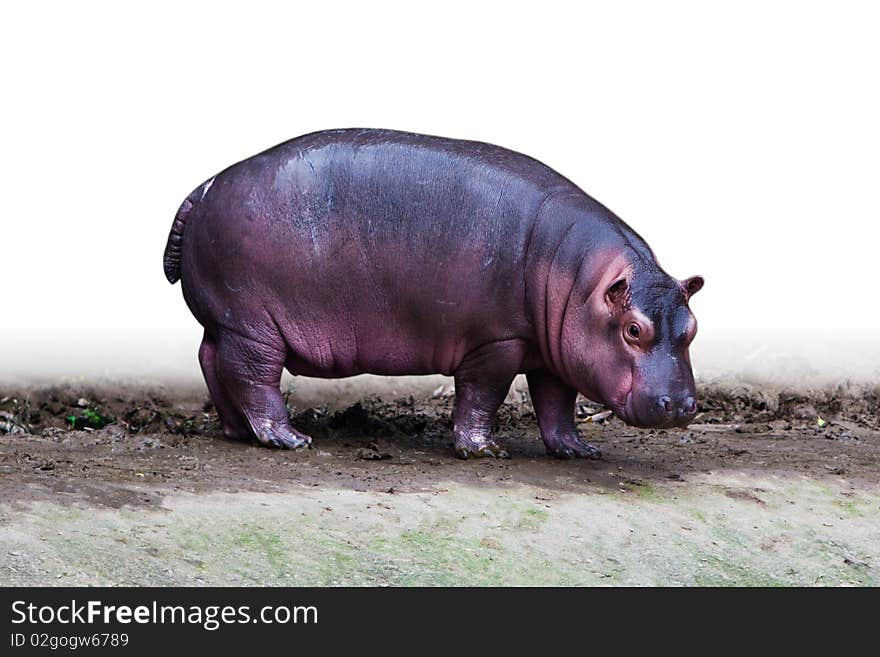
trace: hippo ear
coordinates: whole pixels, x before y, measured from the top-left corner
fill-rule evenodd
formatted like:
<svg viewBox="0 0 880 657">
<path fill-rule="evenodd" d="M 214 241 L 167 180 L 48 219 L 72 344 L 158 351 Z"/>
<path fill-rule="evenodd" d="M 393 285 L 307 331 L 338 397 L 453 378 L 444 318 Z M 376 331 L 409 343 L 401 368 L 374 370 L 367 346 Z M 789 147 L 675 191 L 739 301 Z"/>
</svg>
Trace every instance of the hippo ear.
<svg viewBox="0 0 880 657">
<path fill-rule="evenodd" d="M 613 313 L 621 312 L 626 309 L 629 301 L 629 288 L 627 278 L 620 278 L 609 286 L 605 294 L 605 300 L 609 310 Z"/>
<path fill-rule="evenodd" d="M 693 276 L 681 282 L 682 286 L 683 287 L 687 298 L 689 299 L 703 287 L 704 283 L 704 279 L 700 276 Z"/>
</svg>

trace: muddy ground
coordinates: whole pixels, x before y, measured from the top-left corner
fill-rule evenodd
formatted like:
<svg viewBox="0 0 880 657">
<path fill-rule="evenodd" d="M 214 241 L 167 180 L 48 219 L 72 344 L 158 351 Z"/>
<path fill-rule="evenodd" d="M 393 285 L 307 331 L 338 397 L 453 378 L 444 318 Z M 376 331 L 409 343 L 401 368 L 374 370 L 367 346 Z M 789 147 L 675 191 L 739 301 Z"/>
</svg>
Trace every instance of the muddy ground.
<svg viewBox="0 0 880 657">
<path fill-rule="evenodd" d="M 653 431 L 629 428 L 616 418 L 596 424 L 585 419 L 602 408 L 585 400 L 579 410 L 583 436 L 603 450 L 599 461 L 559 461 L 546 457 L 524 386 L 515 386 L 499 414 L 497 432 L 513 458 L 504 461 L 455 459 L 451 447 L 451 389 L 369 396 L 369 387 L 337 396 L 295 390 L 288 400 L 294 424 L 314 438 L 314 449 L 288 453 L 223 438 L 207 394 L 200 388 L 73 383 L 0 388 L 0 584 L 363 585 L 605 584 L 880 585 L 880 387 L 845 384 L 807 391 L 726 381 L 701 384 L 701 414 L 688 430 Z"/>
</svg>

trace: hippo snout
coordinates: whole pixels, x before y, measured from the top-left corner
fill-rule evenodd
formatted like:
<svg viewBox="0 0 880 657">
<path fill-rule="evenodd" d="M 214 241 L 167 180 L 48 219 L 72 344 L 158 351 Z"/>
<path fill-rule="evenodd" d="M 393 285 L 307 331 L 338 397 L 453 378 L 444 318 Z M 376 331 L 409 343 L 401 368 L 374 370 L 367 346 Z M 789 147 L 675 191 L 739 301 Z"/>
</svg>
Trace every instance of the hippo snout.
<svg viewBox="0 0 880 657">
<path fill-rule="evenodd" d="M 692 422 L 697 412 L 697 403 L 694 394 L 688 394 L 677 396 L 668 394 L 646 396 L 639 404 L 635 399 L 630 409 L 629 417 L 622 418 L 633 425 L 645 428 L 663 428 L 678 427 L 685 428 Z"/>
<path fill-rule="evenodd" d="M 694 396 L 688 395 L 682 399 L 674 400 L 668 395 L 661 395 L 657 401 L 656 408 L 656 412 L 659 417 L 659 424 L 673 426 L 686 427 L 695 417 L 697 408 L 697 404 Z"/>
</svg>

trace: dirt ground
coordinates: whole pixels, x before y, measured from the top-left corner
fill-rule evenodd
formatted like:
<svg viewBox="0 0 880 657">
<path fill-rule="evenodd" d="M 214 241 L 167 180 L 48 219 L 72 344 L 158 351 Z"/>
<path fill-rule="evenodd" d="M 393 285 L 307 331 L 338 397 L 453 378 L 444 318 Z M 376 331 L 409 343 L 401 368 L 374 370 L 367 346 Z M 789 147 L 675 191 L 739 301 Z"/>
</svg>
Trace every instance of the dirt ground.
<svg viewBox="0 0 880 657">
<path fill-rule="evenodd" d="M 545 456 L 525 387 L 517 383 L 499 413 L 497 431 L 512 459 L 459 461 L 451 452 L 451 391 L 448 385 L 370 396 L 370 385 L 336 394 L 294 389 L 288 399 L 294 425 L 314 437 L 313 449 L 289 453 L 223 438 L 206 392 L 199 388 L 82 383 L 0 388 L 0 584 L 157 585 L 482 585 L 613 584 L 636 585 L 880 585 L 880 387 L 845 383 L 807 392 L 726 380 L 701 384 L 700 416 L 687 430 L 638 430 L 614 418 L 597 424 L 586 419 L 602 408 L 583 399 L 579 412 L 584 438 L 603 449 L 598 461 L 559 461 Z"/>
</svg>

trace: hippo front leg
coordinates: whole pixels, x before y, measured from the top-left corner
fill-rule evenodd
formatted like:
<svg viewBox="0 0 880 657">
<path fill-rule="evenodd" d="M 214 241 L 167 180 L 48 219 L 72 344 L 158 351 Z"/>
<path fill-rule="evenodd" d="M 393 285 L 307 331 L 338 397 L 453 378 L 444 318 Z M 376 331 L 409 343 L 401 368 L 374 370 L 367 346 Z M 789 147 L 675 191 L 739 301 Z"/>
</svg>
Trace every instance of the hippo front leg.
<svg viewBox="0 0 880 657">
<path fill-rule="evenodd" d="M 600 449 L 582 440 L 574 420 L 577 391 L 565 384 L 558 378 L 545 369 L 526 373 L 531 397 L 544 443 L 548 454 L 562 459 L 579 458 L 598 459 L 601 455 Z"/>
<path fill-rule="evenodd" d="M 453 417 L 454 425 L 455 453 L 460 458 L 467 459 L 473 457 L 509 458 L 508 452 L 491 439 L 491 429 L 497 410 L 503 402 L 515 377 L 522 359 L 524 348 L 518 341 L 511 340 L 487 345 L 468 354 L 454 374 L 455 378 L 456 404 Z"/>
</svg>

